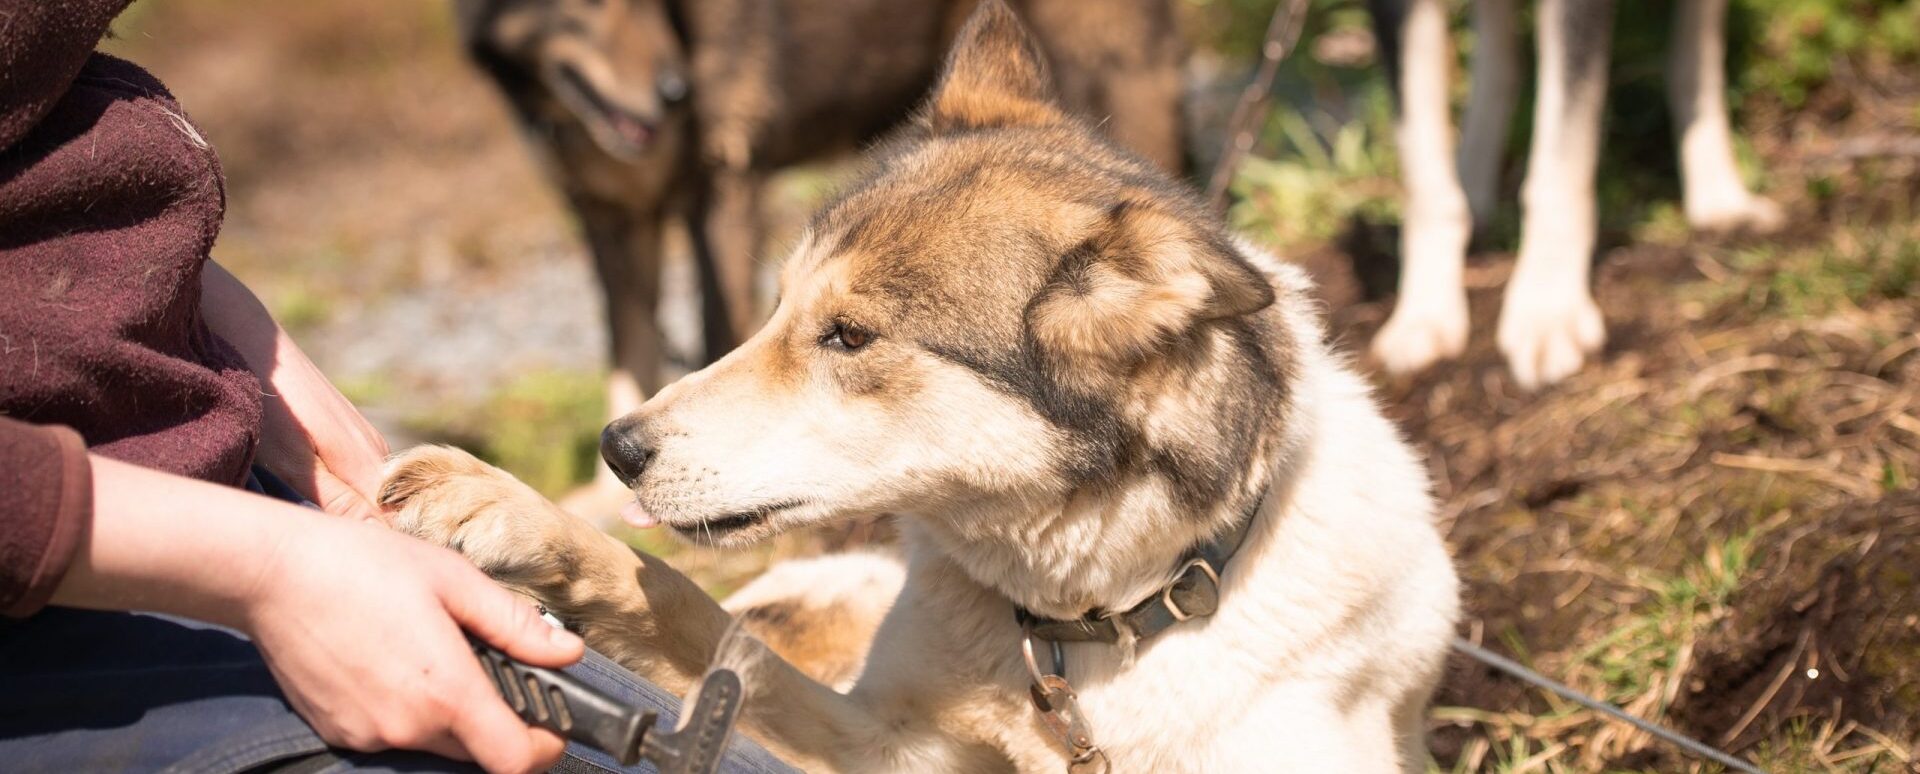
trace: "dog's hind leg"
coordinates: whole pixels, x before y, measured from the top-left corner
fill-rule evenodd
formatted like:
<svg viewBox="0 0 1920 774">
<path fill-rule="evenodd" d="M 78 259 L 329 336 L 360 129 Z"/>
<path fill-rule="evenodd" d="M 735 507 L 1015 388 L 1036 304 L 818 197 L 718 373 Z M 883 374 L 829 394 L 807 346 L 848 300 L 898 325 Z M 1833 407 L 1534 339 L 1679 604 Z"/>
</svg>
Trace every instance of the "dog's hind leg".
<svg viewBox="0 0 1920 774">
<path fill-rule="evenodd" d="M 1519 83 L 1515 0 L 1476 0 L 1473 12 L 1474 43 L 1470 99 L 1464 116 L 1459 157 L 1459 171 L 1476 227 L 1487 224 L 1497 210 L 1500 175 Z"/>
<path fill-rule="evenodd" d="M 1684 207 L 1690 225 L 1707 230 L 1751 229 L 1766 232 L 1782 226 L 1783 214 L 1776 203 L 1751 193 L 1742 181 L 1734 156 L 1732 134 L 1725 99 L 1725 18 L 1728 0 L 1692 0 L 1675 4 L 1675 32 L 1669 54 L 1668 95 L 1678 137 L 1684 188 Z"/>
<path fill-rule="evenodd" d="M 1448 3 L 1443 0 L 1374 0 L 1372 4 L 1376 28 L 1395 84 L 1400 108 L 1396 132 L 1406 198 L 1401 244 L 1401 266 L 1398 298 L 1392 315 L 1375 338 L 1370 351 L 1390 371 L 1410 372 L 1459 354 L 1466 346 L 1469 322 L 1463 279 L 1464 258 L 1471 230 L 1470 210 L 1455 169 L 1449 94 L 1452 53 L 1448 30 Z"/>
<path fill-rule="evenodd" d="M 1527 390 L 1550 384 L 1576 372 L 1605 339 L 1604 323 L 1590 292 L 1590 269 L 1597 233 L 1595 181 L 1606 87 L 1613 9 L 1612 0 L 1543 0 L 1537 11 L 1539 49 L 1538 90 L 1528 170 L 1522 193 L 1524 213 L 1520 254 L 1502 308 L 1497 341 L 1518 384 Z"/>
<path fill-rule="evenodd" d="M 862 670 L 875 633 L 899 593 L 905 577 L 905 566 L 898 556 L 862 551 L 783 561 L 775 565 L 725 600 L 723 607 L 738 618 L 750 632 L 809 677 L 843 692 L 850 688 Z"/>
</svg>

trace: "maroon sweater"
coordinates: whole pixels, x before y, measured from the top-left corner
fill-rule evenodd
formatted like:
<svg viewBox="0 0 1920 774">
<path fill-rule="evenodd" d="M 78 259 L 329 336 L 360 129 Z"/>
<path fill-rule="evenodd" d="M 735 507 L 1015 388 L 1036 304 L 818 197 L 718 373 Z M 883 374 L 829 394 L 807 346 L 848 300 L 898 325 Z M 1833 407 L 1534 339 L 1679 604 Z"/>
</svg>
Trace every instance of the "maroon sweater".
<svg viewBox="0 0 1920 774">
<path fill-rule="evenodd" d="M 97 454 L 208 481 L 239 484 L 245 476 L 260 427 L 259 385 L 230 346 L 209 331 L 200 314 L 200 275 L 223 216 L 224 192 L 216 155 L 163 86 L 143 69 L 91 50 L 128 0 L 0 0 L 0 418 L 0 463 L 0 612 L 23 616 L 41 605 L 59 580 L 89 519 L 87 458 L 74 437 L 45 426 L 64 425 Z"/>
</svg>

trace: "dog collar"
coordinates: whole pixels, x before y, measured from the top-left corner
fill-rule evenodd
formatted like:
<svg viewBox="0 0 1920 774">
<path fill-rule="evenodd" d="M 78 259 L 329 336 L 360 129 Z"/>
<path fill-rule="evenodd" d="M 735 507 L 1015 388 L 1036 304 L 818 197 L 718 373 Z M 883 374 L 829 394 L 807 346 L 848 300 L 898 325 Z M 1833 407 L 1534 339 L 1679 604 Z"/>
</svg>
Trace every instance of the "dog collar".
<svg viewBox="0 0 1920 774">
<path fill-rule="evenodd" d="M 1266 496 L 1264 489 L 1226 534 L 1186 552 L 1173 578 L 1147 599 L 1123 611 L 1094 610 L 1073 619 L 1054 619 L 1038 616 L 1023 608 L 1016 607 L 1016 615 L 1027 636 L 1053 642 L 1118 642 L 1128 633 L 1137 641 L 1144 641 L 1180 622 L 1213 614 L 1219 608 L 1220 574 L 1242 544 Z"/>
</svg>

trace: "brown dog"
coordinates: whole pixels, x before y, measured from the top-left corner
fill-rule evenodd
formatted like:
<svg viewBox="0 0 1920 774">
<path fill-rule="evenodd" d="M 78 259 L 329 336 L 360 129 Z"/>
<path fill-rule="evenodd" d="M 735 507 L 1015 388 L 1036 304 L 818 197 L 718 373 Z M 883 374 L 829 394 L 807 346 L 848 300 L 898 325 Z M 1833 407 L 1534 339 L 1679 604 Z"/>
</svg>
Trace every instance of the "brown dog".
<svg viewBox="0 0 1920 774">
<path fill-rule="evenodd" d="M 460 0 L 458 12 L 462 35 L 474 58 L 501 88 L 581 220 L 605 292 L 612 347 L 611 411 L 621 416 L 661 386 L 662 339 L 655 323 L 663 230 L 673 215 L 686 219 L 703 289 L 705 358 L 715 360 L 758 327 L 754 257 L 763 238 L 759 201 L 762 183 L 773 170 L 860 147 L 903 121 L 932 85 L 944 52 L 977 0 Z M 1065 104 L 1104 126 L 1110 136 L 1168 170 L 1180 170 L 1184 151 L 1180 79 L 1184 53 L 1167 0 L 1023 0 L 1016 2 L 1051 60 Z"/>
</svg>

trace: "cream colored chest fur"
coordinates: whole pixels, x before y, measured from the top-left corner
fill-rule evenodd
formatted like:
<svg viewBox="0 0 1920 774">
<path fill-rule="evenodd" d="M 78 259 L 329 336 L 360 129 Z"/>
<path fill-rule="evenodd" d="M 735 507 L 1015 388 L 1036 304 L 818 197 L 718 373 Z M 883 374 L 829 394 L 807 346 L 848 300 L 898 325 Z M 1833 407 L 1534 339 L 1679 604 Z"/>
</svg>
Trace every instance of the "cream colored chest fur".
<svg viewBox="0 0 1920 774">
<path fill-rule="evenodd" d="M 1282 473 L 1245 544 L 1223 575 L 1222 604 L 1217 615 L 1170 628 L 1128 658 L 1118 646 L 1100 643 L 1067 644 L 1068 674 L 1095 735 L 1116 772 L 1239 771 L 1418 771 L 1424 767 L 1424 707 L 1439 670 L 1457 610 L 1457 581 L 1432 520 L 1424 473 L 1390 425 L 1374 409 L 1359 378 L 1316 352 L 1301 396 L 1311 435 L 1293 469 Z M 989 685 L 971 711 L 950 713 L 946 732 L 995 746 L 1024 771 L 1065 771 L 1065 753 L 1045 733 L 1025 699 L 1027 679 L 1010 605 L 924 543 L 916 547 L 903 597 L 882 629 L 856 696 L 880 702 L 925 700 L 924 685 Z M 901 749 L 900 768 L 960 763 L 930 739 L 923 749 Z M 1399 761 L 1379 753 L 1399 750 Z"/>
</svg>

